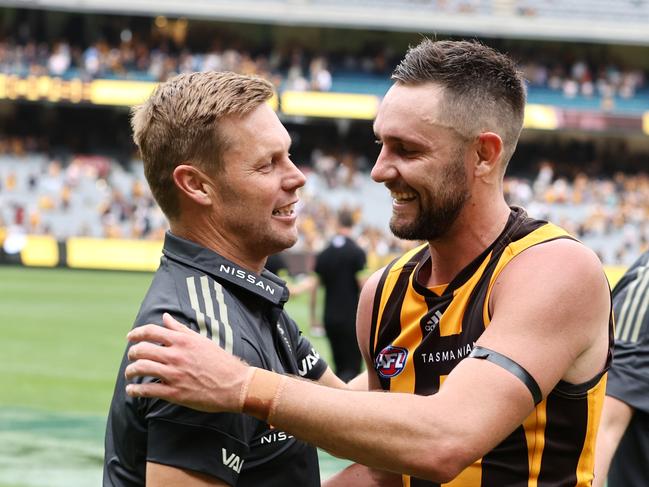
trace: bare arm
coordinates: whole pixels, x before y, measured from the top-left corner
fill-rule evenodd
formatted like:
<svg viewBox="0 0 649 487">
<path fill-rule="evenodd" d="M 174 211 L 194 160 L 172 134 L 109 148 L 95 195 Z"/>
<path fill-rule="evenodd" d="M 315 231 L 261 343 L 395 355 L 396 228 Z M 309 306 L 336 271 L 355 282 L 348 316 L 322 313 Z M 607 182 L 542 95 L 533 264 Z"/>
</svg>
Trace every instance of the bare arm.
<svg viewBox="0 0 649 487">
<path fill-rule="evenodd" d="M 347 384 L 335 375 L 335 374 L 329 366 L 325 372 L 317 381 L 318 384 L 328 387 L 338 388 L 343 389 L 347 388 Z"/>
<path fill-rule="evenodd" d="M 176 486 L 189 487 L 226 487 L 230 485 L 214 477 L 189 470 L 182 469 L 152 462 L 147 462 L 146 471 L 146 487 L 172 487 Z"/>
<path fill-rule="evenodd" d="M 357 339 L 367 370 L 348 383 L 355 390 L 381 390 L 380 384 L 374 370 L 369 351 L 370 320 L 366 318 L 371 315 L 374 292 L 383 269 L 374 273 L 367 281 L 367 288 L 361 294 L 359 302 L 356 327 Z M 403 486 L 401 475 L 381 470 L 371 468 L 367 466 L 356 463 L 351 465 L 323 483 L 323 487 L 345 487 L 352 485 L 359 487 L 399 487 Z"/>
<path fill-rule="evenodd" d="M 367 375 L 366 371 L 362 372 L 356 377 L 347 383 L 343 381 L 328 367 L 322 377 L 316 381 L 319 384 L 328 387 L 351 390 L 362 391 L 368 391 Z"/>
<path fill-rule="evenodd" d="M 452 479 L 467 466 L 495 447 L 527 417 L 534 407 L 532 396 L 524 384 L 512 374 L 488 361 L 465 359 L 452 371 L 437 394 L 425 397 L 410 394 L 348 391 L 326 388 L 310 382 L 287 379 L 273 401 L 272 423 L 277 427 L 341 456 L 369 466 L 442 482 Z M 602 367 L 606 358 L 609 292 L 599 261 L 593 254 L 574 242 L 558 240 L 528 249 L 512 261 L 497 280 L 492 297 L 492 322 L 477 343 L 502 353 L 520 364 L 537 380 L 544 398 L 560 379 L 576 383 L 592 378 Z M 131 395 L 156 396 L 207 411 L 241 411 L 241 391 L 248 375 L 246 366 L 207 340 L 184 331 L 166 330 L 160 327 L 140 327 L 129 335 L 135 341 L 147 340 L 162 343 L 165 347 L 142 343 L 131 347 L 130 359 L 139 359 L 127 368 L 127 376 L 150 375 L 164 379 L 162 384 L 129 385 L 127 390 Z M 368 311 L 360 307 L 359 320 L 369 323 Z M 372 296 L 374 286 L 366 285 L 362 294 Z M 195 370 L 209 371 L 196 376 Z"/>
<path fill-rule="evenodd" d="M 368 371 L 363 371 L 357 376 L 346 384 L 348 389 L 353 390 L 360 391 L 373 390 L 368 388 L 368 375 Z"/>
<path fill-rule="evenodd" d="M 353 464 L 348 467 L 326 481 L 321 485 L 324 487 L 347 487 L 351 486 L 360 487 L 400 487 L 403 485 L 401 476 L 396 474 L 380 471 L 358 464 Z"/>
<path fill-rule="evenodd" d="M 274 421 L 284 427 L 291 427 L 308 441 L 320 444 L 340 455 L 370 466 L 443 481 L 452 478 L 464 468 L 493 448 L 522 422 L 534 408 L 531 396 L 524 384 L 508 372 L 491 363 L 471 359 L 462 361 L 449 376 L 438 394 L 428 397 L 399 394 L 361 393 L 353 399 L 336 390 L 326 396 L 315 390 L 300 389 L 292 382 L 288 383 L 279 401 Z M 609 306 L 608 288 L 597 259 L 573 242 L 557 242 L 525 251 L 508 266 L 494 287 L 493 321 L 478 343 L 500 352 L 519 363 L 535 377 L 545 397 L 561 378 L 576 383 L 592 378 L 604 366 L 607 350 L 607 329 Z M 359 319 L 369 323 L 368 310 L 360 309 Z M 338 415 L 335 404 L 346 404 L 345 411 Z M 319 422 L 312 420 L 308 411 L 318 411 Z M 503 408 L 509 411 L 509 415 L 502 415 Z"/>
<path fill-rule="evenodd" d="M 633 415 L 633 409 L 625 403 L 611 396 L 606 396 L 599 428 L 597 440 L 595 466 L 595 475 L 593 487 L 604 487 L 611 461 L 616 451 L 620 441 L 630 422 Z"/>
</svg>

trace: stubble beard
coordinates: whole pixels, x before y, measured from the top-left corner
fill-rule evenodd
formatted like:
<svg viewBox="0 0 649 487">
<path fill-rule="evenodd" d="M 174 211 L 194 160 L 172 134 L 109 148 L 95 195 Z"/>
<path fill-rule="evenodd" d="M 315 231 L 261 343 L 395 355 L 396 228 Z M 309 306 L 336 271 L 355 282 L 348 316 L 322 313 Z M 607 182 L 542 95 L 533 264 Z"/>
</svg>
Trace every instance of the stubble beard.
<svg viewBox="0 0 649 487">
<path fill-rule="evenodd" d="M 231 235 L 237 235 L 241 237 L 241 250 L 246 253 L 257 256 L 267 257 L 275 253 L 278 253 L 294 246 L 298 240 L 296 223 L 294 223 L 294 228 L 290 232 L 286 229 L 280 229 L 276 228 L 271 221 L 262 221 L 246 218 L 250 215 L 239 215 L 228 219 L 227 227 Z M 240 196 L 225 184 L 220 184 L 219 190 L 223 199 L 223 205 L 226 207 L 234 207 L 242 205 Z"/>
<path fill-rule="evenodd" d="M 273 227 L 266 227 L 266 228 L 256 233 L 257 237 L 256 245 L 259 252 L 269 255 L 283 251 L 292 247 L 295 245 L 298 239 L 296 232 L 280 232 L 274 231 Z"/>
</svg>

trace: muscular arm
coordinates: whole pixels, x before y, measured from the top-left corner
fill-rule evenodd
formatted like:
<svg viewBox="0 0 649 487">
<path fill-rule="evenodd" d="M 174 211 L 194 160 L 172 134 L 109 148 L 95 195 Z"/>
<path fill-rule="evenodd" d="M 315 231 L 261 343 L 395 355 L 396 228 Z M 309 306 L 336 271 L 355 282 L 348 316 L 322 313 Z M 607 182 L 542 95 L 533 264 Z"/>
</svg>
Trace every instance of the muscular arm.
<svg viewBox="0 0 649 487">
<path fill-rule="evenodd" d="M 367 381 L 366 372 L 361 373 L 355 378 L 346 383 L 343 381 L 328 367 L 325 372 L 317 382 L 319 384 L 328 387 L 352 390 L 367 390 Z"/>
<path fill-rule="evenodd" d="M 442 482 L 449 481 L 466 467 L 492 449 L 519 425 L 534 408 L 531 394 L 524 384 L 512 374 L 487 361 L 466 358 L 452 371 L 437 394 L 425 397 L 408 394 L 338 390 L 288 378 L 275 401 L 271 421 L 275 426 L 344 457 L 369 466 Z M 599 261 L 591 252 L 571 241 L 559 240 L 527 249 L 510 263 L 494 285 L 491 324 L 477 343 L 506 355 L 524 367 L 537 381 L 545 397 L 561 378 L 576 383 L 592 378 L 604 366 L 607 350 L 607 328 L 610 303 L 608 289 Z M 240 393 L 248 371 L 211 343 L 156 327 L 129 335 L 139 341 L 144 339 L 168 345 L 141 344 L 132 348 L 131 359 L 146 359 L 131 364 L 127 376 L 145 374 L 161 377 L 165 383 L 128 388 L 129 393 L 137 395 L 159 395 L 169 400 L 208 410 L 241 410 Z M 370 320 L 369 308 L 360 310 L 361 327 Z M 366 285 L 363 292 L 364 300 L 373 295 L 375 286 Z M 191 371 L 197 368 L 211 373 L 197 378 Z"/>
<path fill-rule="evenodd" d="M 629 424 L 633 415 L 633 409 L 625 403 L 611 396 L 606 396 L 599 428 L 597 440 L 595 464 L 595 475 L 593 487 L 604 487 L 611 461 L 619 444 L 621 439 Z"/>
<path fill-rule="evenodd" d="M 403 483 L 400 475 L 395 474 L 373 469 L 360 464 L 353 464 L 348 467 L 323 483 L 322 487 L 347 487 L 351 486 L 360 487 L 401 487 Z"/>
<path fill-rule="evenodd" d="M 370 466 L 442 481 L 452 478 L 464 468 L 497 445 L 527 417 L 533 408 L 532 396 L 522 382 L 508 372 L 492 363 L 469 359 L 461 362 L 448 377 L 437 395 L 427 397 L 369 392 L 350 397 L 339 391 L 323 394 L 318 390 L 298 387 L 292 382 L 288 383 L 279 401 L 274 422 L 282 427 L 291 427 L 308 441 L 320 444 L 340 455 Z M 478 343 L 508 356 L 529 371 L 539 384 L 545 397 L 561 378 L 576 383 L 592 378 L 602 367 L 606 359 L 609 303 L 608 289 L 598 262 L 595 257 L 573 242 L 558 241 L 523 252 L 503 272 L 493 288 L 493 320 Z M 370 307 L 360 308 L 359 320 L 369 329 Z M 315 422 L 307 411 L 317 411 Z M 344 411 L 338 412 L 337 404 L 345 404 Z"/>
<path fill-rule="evenodd" d="M 369 351 L 370 320 L 366 319 L 371 316 L 373 297 L 379 279 L 382 273 L 382 269 L 372 275 L 365 283 L 371 291 L 362 293 L 359 300 L 356 329 L 357 333 L 357 338 L 367 370 L 349 383 L 354 390 L 367 390 L 372 391 L 381 389 L 377 376 L 374 370 Z M 323 487 L 345 487 L 352 485 L 359 487 L 402 487 L 401 475 L 368 467 L 369 466 L 354 463 L 323 483 Z"/>
<path fill-rule="evenodd" d="M 146 487 L 171 487 L 175 486 L 190 487 L 226 487 L 230 485 L 217 478 L 196 472 L 151 462 L 147 462 L 146 473 Z"/>
</svg>

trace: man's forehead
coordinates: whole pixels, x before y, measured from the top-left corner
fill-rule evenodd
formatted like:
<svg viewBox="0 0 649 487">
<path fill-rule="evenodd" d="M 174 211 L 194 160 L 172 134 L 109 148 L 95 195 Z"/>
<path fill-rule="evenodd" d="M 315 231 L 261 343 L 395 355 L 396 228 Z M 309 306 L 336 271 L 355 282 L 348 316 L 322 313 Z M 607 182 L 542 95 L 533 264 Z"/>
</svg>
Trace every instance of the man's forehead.
<svg viewBox="0 0 649 487">
<path fill-rule="evenodd" d="M 429 82 L 425 82 L 414 84 L 406 84 L 397 82 L 390 87 L 382 101 L 382 105 L 392 105 L 412 107 L 425 107 L 429 109 L 437 106 L 444 97 L 445 93 L 445 88 L 437 83 Z"/>
<path fill-rule="evenodd" d="M 441 90 L 435 85 L 428 83 L 413 85 L 405 85 L 400 83 L 396 83 L 390 88 L 381 101 L 376 118 L 380 118 L 383 113 L 391 114 L 407 115 L 417 117 L 434 114 L 438 107 L 441 96 Z"/>
<path fill-rule="evenodd" d="M 462 129 L 451 122 L 451 118 L 447 112 L 448 107 L 444 108 L 444 88 L 437 84 L 428 82 L 415 85 L 406 85 L 398 82 L 389 89 L 381 103 L 373 126 L 376 136 L 404 139 L 411 138 L 409 132 L 416 129 L 438 131 L 449 131 L 466 138 Z"/>
<path fill-rule="evenodd" d="M 219 125 L 221 130 L 226 132 L 233 137 L 239 136 L 259 138 L 267 134 L 273 138 L 280 137 L 288 137 L 286 130 L 274 111 L 269 107 L 263 104 L 243 114 L 234 113 L 226 115 L 219 120 Z"/>
<path fill-rule="evenodd" d="M 229 148 L 232 153 L 245 154 L 247 159 L 252 160 L 264 157 L 269 157 L 278 152 L 288 150 L 292 143 L 290 135 L 286 129 L 273 112 L 275 119 L 267 118 L 261 123 L 242 123 L 240 118 L 238 125 L 236 120 L 229 125 L 229 131 L 225 133 L 230 136 L 230 141 Z"/>
</svg>

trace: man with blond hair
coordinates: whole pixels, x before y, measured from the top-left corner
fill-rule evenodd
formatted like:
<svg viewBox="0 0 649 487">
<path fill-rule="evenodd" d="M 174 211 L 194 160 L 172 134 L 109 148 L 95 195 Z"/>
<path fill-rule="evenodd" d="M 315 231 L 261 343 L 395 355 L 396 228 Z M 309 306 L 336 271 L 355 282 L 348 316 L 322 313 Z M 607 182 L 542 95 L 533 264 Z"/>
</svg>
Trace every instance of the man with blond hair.
<svg viewBox="0 0 649 487">
<path fill-rule="evenodd" d="M 158 204 L 169 220 L 170 230 L 165 237 L 162 260 L 135 321 L 135 328 L 146 323 L 162 324 L 174 317 L 193 331 L 256 367 L 316 380 L 325 385 L 343 386 L 282 309 L 289 295 L 284 282 L 263 268 L 268 256 L 292 246 L 297 238 L 295 206 L 305 178 L 289 157 L 290 137 L 267 102 L 274 94 L 270 83 L 262 79 L 234 74 L 209 72 L 180 75 L 159 86 L 147 102 L 133 110 L 132 123 L 135 141 L 141 151 L 147 180 Z M 119 372 L 107 423 L 103 485 L 108 486 L 257 486 L 320 486 L 316 449 L 266 422 L 240 413 L 201 413 L 157 399 L 131 398 L 125 394 L 124 370 L 128 362 L 126 352 Z M 154 382 L 151 377 L 144 377 L 138 383 Z"/>
<path fill-rule="evenodd" d="M 393 198 L 391 229 L 400 238 L 426 241 L 368 279 L 360 295 L 356 334 L 368 368 L 368 391 L 337 390 L 248 366 L 207 340 L 170 321 L 167 329 L 156 326 L 138 327 L 128 338 L 139 343 L 130 348 L 127 378 L 154 374 L 163 383 L 129 384 L 126 391 L 134 397 L 158 397 L 207 411 L 244 411 L 341 456 L 358 462 L 330 481 L 330 486 L 437 486 L 444 484 L 455 487 L 590 486 L 593 480 L 595 439 L 606 385 L 606 372 L 611 359 L 612 327 L 610 291 L 598 257 L 556 225 L 529 217 L 522 208 L 510 208 L 503 197 L 503 175 L 521 132 L 525 102 L 525 84 L 510 58 L 476 42 L 426 40 L 410 50 L 393 74 L 394 83 L 382 101 L 373 128 L 382 148 L 371 174 L 374 180 L 385 185 Z"/>
</svg>

